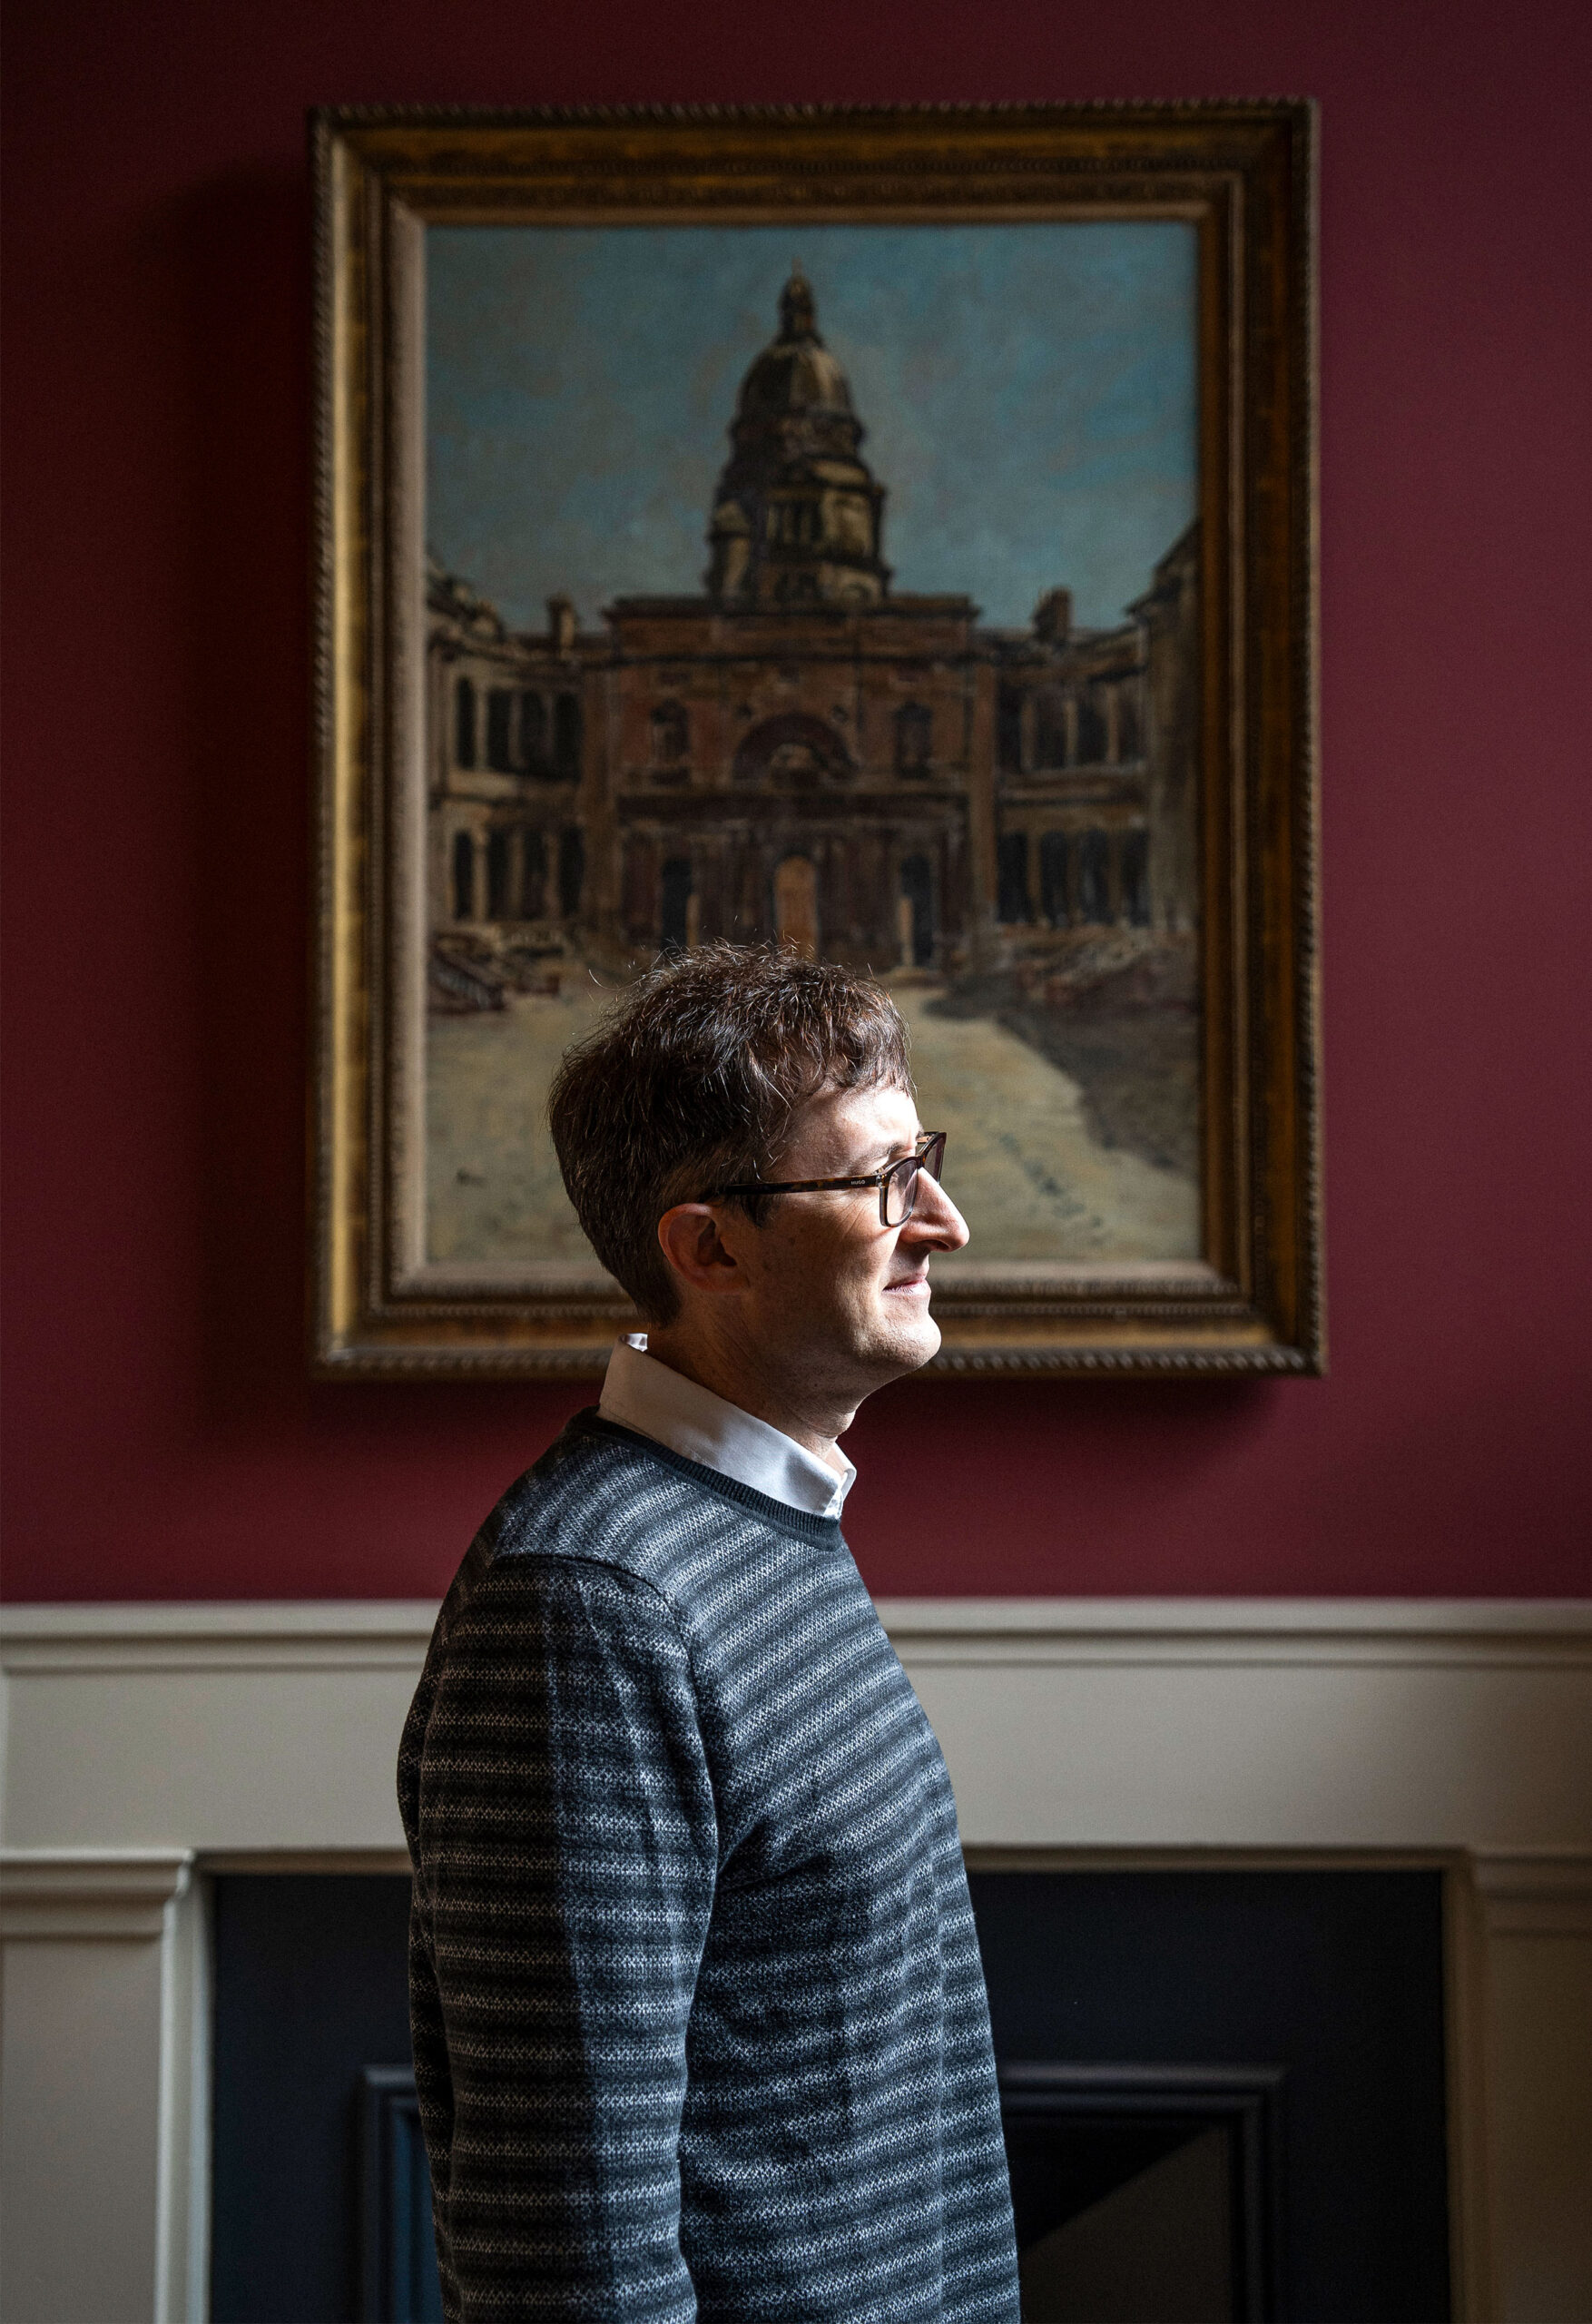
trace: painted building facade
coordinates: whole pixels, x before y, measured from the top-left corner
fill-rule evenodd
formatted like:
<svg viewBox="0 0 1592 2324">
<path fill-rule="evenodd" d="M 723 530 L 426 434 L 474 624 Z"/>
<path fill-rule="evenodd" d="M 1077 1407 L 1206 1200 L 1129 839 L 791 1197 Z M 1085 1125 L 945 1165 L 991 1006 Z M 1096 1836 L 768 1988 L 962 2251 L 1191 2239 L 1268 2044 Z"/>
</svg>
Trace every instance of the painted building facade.
<svg viewBox="0 0 1592 2324">
<path fill-rule="evenodd" d="M 512 632 L 458 577 L 433 569 L 428 590 L 429 890 L 433 931 L 451 939 L 575 950 L 613 971 L 699 940 L 781 938 L 859 966 L 914 965 L 952 974 L 997 964 L 1024 932 L 1117 924 L 1178 932 L 1196 925 L 1197 530 L 1175 542 L 1121 625 L 1102 632 L 1075 627 L 1066 590 L 1047 592 L 1027 630 L 985 629 L 968 596 L 897 593 L 881 551 L 885 489 L 869 470 L 846 378 L 818 333 L 811 289 L 798 272 L 782 292 L 779 332 L 743 380 L 709 525 L 703 595 L 622 597 L 605 609 L 600 631 L 581 630 L 568 599 L 551 599 L 545 633 Z"/>
</svg>

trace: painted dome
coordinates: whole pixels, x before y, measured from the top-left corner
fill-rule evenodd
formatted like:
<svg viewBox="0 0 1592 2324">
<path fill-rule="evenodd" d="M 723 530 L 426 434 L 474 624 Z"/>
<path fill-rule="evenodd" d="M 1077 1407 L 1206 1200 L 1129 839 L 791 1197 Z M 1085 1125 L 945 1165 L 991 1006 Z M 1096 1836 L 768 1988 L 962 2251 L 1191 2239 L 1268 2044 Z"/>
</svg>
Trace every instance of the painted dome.
<svg viewBox="0 0 1592 2324">
<path fill-rule="evenodd" d="M 824 414 L 852 419 L 852 404 L 845 374 L 818 332 L 811 288 L 798 267 L 780 296 L 780 334 L 756 359 L 742 382 L 732 437 L 747 427 L 755 429 L 791 415 Z M 850 448 L 854 448 L 862 430 L 856 428 Z"/>
<path fill-rule="evenodd" d="M 779 333 L 751 366 L 742 382 L 730 434 L 733 450 L 716 489 L 709 535 L 712 561 L 707 578 L 710 592 L 720 600 L 791 605 L 876 602 L 887 593 L 889 576 L 878 553 L 884 492 L 859 454 L 865 431 L 855 415 L 844 371 L 818 332 L 812 289 L 798 265 L 781 293 Z"/>
</svg>

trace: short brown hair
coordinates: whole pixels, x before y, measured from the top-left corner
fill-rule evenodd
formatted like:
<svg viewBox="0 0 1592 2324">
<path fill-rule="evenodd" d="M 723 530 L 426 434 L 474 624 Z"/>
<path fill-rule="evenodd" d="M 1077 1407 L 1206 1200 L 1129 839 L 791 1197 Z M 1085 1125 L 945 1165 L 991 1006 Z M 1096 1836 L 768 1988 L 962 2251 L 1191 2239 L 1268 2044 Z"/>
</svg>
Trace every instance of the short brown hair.
<svg viewBox="0 0 1592 2324">
<path fill-rule="evenodd" d="M 656 1236 L 658 1220 L 677 1202 L 702 1199 L 721 1186 L 756 1179 L 775 1161 L 795 1110 L 821 1088 L 889 1085 L 909 1089 L 907 1029 L 889 996 L 869 977 L 774 946 L 746 948 L 714 942 L 658 963 L 630 988 L 599 1027 L 565 1054 L 547 1106 L 553 1138 L 568 1196 L 596 1255 L 650 1321 L 664 1324 L 678 1312 L 678 1291 Z M 736 1197 L 759 1226 L 776 1196 Z"/>
</svg>

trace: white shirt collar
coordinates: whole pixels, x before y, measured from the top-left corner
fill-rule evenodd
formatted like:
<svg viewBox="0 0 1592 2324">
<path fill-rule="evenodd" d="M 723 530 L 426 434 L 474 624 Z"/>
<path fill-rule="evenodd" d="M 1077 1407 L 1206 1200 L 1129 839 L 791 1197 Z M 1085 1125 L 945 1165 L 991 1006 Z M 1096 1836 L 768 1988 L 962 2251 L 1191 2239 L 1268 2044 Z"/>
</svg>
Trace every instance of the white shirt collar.
<svg viewBox="0 0 1592 2324">
<path fill-rule="evenodd" d="M 610 1357 L 599 1406 L 601 1417 L 648 1436 L 693 1462 L 713 1469 L 775 1500 L 813 1515 L 838 1518 L 857 1471 L 842 1453 L 840 1472 L 777 1429 L 669 1367 L 628 1339 L 620 1339 Z"/>
</svg>

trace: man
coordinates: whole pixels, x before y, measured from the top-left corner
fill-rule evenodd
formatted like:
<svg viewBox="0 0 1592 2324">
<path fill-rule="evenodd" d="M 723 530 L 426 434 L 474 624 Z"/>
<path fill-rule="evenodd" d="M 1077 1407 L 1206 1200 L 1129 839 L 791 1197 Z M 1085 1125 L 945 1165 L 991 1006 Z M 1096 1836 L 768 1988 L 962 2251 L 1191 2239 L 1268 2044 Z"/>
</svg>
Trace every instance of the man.
<svg viewBox="0 0 1592 2324">
<path fill-rule="evenodd" d="M 854 1472 L 837 1444 L 865 1395 L 935 1353 L 927 1269 L 968 1232 L 938 1178 L 943 1143 L 918 1123 L 900 1018 L 876 985 L 788 952 L 707 947 L 654 970 L 561 1067 L 549 1109 L 564 1179 L 587 1236 L 649 1326 L 614 1352 L 598 1410 L 581 1414 L 487 1519 L 445 1601 L 403 1741 L 398 1786 L 414 1866 L 411 2023 L 447 2317 L 782 2319 L 788 2324 L 1014 2324 L 1018 2313 L 1009 2198 L 981 1971 L 944 1762 L 843 1543 L 839 1515 Z"/>
</svg>

